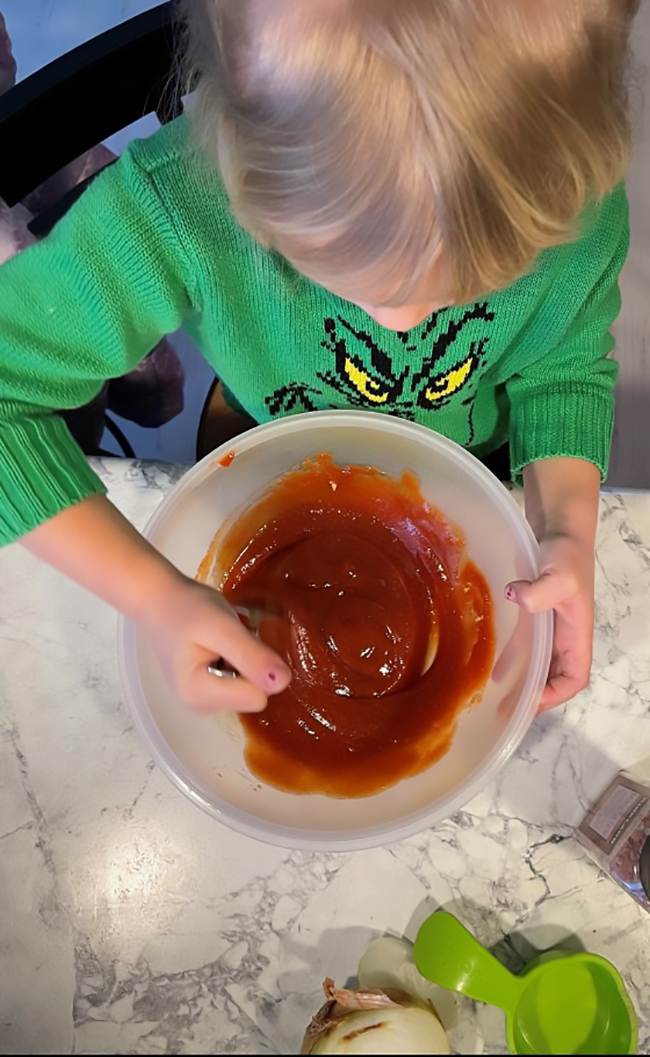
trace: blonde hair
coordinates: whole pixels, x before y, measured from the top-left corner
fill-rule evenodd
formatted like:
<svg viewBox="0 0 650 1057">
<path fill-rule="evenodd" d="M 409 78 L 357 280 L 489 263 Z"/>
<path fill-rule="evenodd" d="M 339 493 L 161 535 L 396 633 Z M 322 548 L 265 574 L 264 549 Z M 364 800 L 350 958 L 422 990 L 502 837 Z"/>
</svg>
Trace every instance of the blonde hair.
<svg viewBox="0 0 650 1057">
<path fill-rule="evenodd" d="M 639 0 L 187 0 L 188 67 L 198 78 L 193 120 L 202 148 L 218 162 L 235 216 L 258 240 L 282 253 L 301 273 L 354 299 L 406 303 L 437 263 L 443 266 L 455 302 L 464 303 L 509 284 L 530 269 L 540 251 L 576 238 L 584 207 L 607 196 L 622 178 L 630 152 L 626 76 L 629 28 Z"/>
</svg>

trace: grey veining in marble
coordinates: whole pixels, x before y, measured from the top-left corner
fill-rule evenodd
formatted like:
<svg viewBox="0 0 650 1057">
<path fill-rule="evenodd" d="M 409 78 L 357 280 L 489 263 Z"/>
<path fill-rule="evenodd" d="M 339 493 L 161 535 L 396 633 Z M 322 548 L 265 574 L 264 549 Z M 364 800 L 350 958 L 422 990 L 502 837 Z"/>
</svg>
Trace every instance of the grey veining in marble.
<svg viewBox="0 0 650 1057">
<path fill-rule="evenodd" d="M 438 828 L 391 847 L 347 855 L 314 855 L 267 847 L 232 833 L 201 814 L 150 764 L 121 699 L 115 657 L 115 617 L 108 609 L 16 547 L 0 554 L 0 1053 L 296 1053 L 303 1029 L 320 1002 L 320 983 L 327 973 L 343 983 L 353 973 L 369 939 L 386 931 L 411 936 L 430 910 L 445 904 L 516 970 L 534 950 L 568 941 L 609 957 L 623 971 L 641 1018 L 641 1053 L 650 1049 L 650 918 L 592 865 L 570 836 L 582 813 L 618 768 L 640 765 L 650 774 L 650 495 L 603 496 L 598 562 L 597 621 L 593 686 L 570 706 L 539 718 L 515 758 L 477 799 Z M 108 461 L 97 464 L 114 500 L 138 526 L 143 526 L 183 468 Z M 463 1053 L 505 1052 L 502 1015 L 447 997 L 441 1011 L 455 1047 Z"/>
</svg>

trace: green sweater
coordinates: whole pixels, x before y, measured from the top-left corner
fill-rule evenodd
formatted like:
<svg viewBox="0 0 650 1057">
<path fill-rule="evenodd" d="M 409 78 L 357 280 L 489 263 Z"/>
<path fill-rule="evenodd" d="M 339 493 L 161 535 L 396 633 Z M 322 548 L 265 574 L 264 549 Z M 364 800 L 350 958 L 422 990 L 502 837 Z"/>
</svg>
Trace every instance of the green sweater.
<svg viewBox="0 0 650 1057">
<path fill-rule="evenodd" d="M 592 217 L 580 242 L 543 253 L 533 273 L 483 302 L 441 311 L 408 333 L 393 333 L 374 323 L 362 310 L 309 282 L 274 252 L 263 250 L 232 218 L 221 181 L 193 149 L 185 118 L 145 140 L 133 143 L 119 162 L 102 174 L 47 239 L 0 267 L 0 543 L 8 543 L 79 500 L 104 489 L 54 410 L 79 407 L 94 398 L 105 380 L 129 372 L 164 335 L 184 327 L 238 402 L 259 423 L 292 413 L 333 408 L 363 408 L 401 416 L 430 427 L 482 456 L 509 440 L 514 475 L 533 460 L 569 455 L 592 461 L 605 473 L 611 439 L 616 363 L 607 358 L 614 344 L 608 330 L 620 307 L 617 279 L 628 247 L 627 205 L 623 188 L 616 191 Z"/>
</svg>

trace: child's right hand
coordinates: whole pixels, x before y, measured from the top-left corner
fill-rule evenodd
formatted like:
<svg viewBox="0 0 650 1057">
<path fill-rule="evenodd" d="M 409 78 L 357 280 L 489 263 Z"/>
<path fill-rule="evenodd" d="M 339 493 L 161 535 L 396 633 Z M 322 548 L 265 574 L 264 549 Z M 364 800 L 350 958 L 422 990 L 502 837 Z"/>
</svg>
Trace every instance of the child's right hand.
<svg viewBox="0 0 650 1057">
<path fill-rule="evenodd" d="M 182 575 L 146 541 L 106 498 L 96 495 L 58 514 L 23 539 L 27 548 L 139 624 L 151 640 L 169 682 L 186 705 L 201 712 L 227 710 L 254 712 L 265 709 L 268 695 L 282 692 L 290 682 L 291 672 L 282 659 L 247 631 L 221 594 Z M 237 679 L 221 679 L 208 673 L 207 666 L 222 657 L 242 675 Z"/>
<path fill-rule="evenodd" d="M 141 621 L 169 682 L 179 696 L 190 708 L 203 712 L 230 710 L 241 712 L 257 712 L 266 708 L 268 695 L 279 693 L 287 687 L 291 678 L 290 670 L 277 654 L 246 630 L 232 608 L 218 592 L 179 575 L 177 584 L 170 588 L 168 604 Z M 207 667 L 221 657 L 241 675 L 236 679 L 221 679 L 208 673 Z"/>
</svg>

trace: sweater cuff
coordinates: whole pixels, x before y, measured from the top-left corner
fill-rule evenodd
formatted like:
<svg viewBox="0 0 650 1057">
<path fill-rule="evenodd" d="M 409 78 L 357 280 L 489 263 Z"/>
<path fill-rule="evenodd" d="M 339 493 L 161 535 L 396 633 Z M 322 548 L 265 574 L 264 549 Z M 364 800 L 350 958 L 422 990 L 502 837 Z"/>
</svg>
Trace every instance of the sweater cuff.
<svg viewBox="0 0 650 1057">
<path fill-rule="evenodd" d="M 37 419 L 23 419 L 20 423 L 0 425 L 0 546 L 13 542 L 64 510 L 93 495 L 107 493 L 104 485 L 90 468 L 84 455 L 73 439 L 64 421 L 57 414 Z"/>
<path fill-rule="evenodd" d="M 577 458 L 596 464 L 604 481 L 607 475 L 613 431 L 614 407 L 613 393 L 584 383 L 562 382 L 531 393 L 522 393 L 511 408 L 511 459 L 513 480 L 520 480 L 523 469 L 531 463 L 550 458 Z"/>
</svg>

